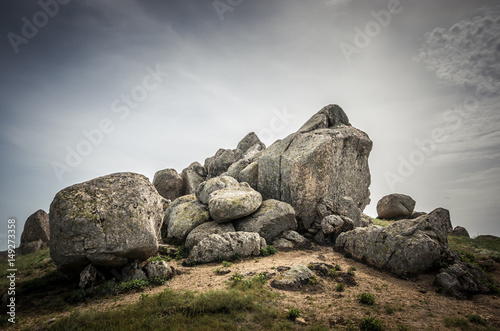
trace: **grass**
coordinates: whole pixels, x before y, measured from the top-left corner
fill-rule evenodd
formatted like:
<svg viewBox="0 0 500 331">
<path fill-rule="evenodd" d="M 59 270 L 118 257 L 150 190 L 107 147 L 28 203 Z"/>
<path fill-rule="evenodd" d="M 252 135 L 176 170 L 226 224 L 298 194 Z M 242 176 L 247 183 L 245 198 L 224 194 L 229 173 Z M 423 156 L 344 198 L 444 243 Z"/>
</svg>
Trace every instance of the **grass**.
<svg viewBox="0 0 500 331">
<path fill-rule="evenodd" d="M 500 259 L 500 238 L 491 239 L 473 238 L 475 239 L 464 237 L 448 236 L 448 242 L 451 249 L 457 250 L 466 256 L 476 255 L 480 258 L 487 258 Z"/>
<path fill-rule="evenodd" d="M 170 329 L 174 330 L 213 329 L 257 329 L 276 330 L 293 328 L 293 322 L 288 319 L 276 309 L 275 302 L 277 295 L 266 289 L 261 282 L 257 281 L 250 287 L 245 286 L 244 282 L 239 282 L 234 286 L 226 289 L 201 293 L 190 291 L 181 291 L 167 288 L 160 294 L 141 297 L 140 301 L 122 309 L 106 311 L 98 311 L 92 310 L 81 313 L 77 312 L 50 325 L 49 330 L 77 330 L 81 329 L 124 330 L 131 330 L 146 329 L 159 330 Z"/>
<path fill-rule="evenodd" d="M 373 294 L 367 293 L 361 293 L 358 298 L 360 303 L 368 305 L 374 305 L 375 303 L 375 296 L 374 298 Z"/>
<path fill-rule="evenodd" d="M 21 256 L 17 255 L 15 261 L 15 267 L 18 271 L 15 277 L 25 280 L 36 278 L 50 271 L 53 271 L 57 268 L 53 262 L 46 262 L 50 257 L 49 248 L 38 251 L 32 254 Z M 0 259 L 0 291 L 5 289 L 8 285 L 9 281 L 6 277 L 11 273 L 6 270 L 10 268 L 7 259 Z"/>
<path fill-rule="evenodd" d="M 383 219 L 372 218 L 372 221 L 374 225 L 378 225 L 381 226 L 386 227 L 394 223 L 394 221 L 387 220 Z"/>
</svg>

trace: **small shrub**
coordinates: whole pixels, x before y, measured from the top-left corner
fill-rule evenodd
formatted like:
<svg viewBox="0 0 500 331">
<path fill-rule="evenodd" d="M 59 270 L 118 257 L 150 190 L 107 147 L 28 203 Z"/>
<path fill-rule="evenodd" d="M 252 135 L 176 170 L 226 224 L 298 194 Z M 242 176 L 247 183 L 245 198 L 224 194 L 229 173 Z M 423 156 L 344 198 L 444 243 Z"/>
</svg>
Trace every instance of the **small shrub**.
<svg viewBox="0 0 500 331">
<path fill-rule="evenodd" d="M 277 250 L 274 246 L 270 245 L 268 245 L 267 248 L 268 253 L 272 255 L 274 255 L 277 251 Z"/>
<path fill-rule="evenodd" d="M 345 287 L 344 283 L 338 283 L 336 286 L 336 291 L 339 292 L 343 292 L 345 288 Z"/>
<path fill-rule="evenodd" d="M 342 270 L 340 265 L 338 264 L 335 265 L 335 270 L 337 271 L 341 271 Z"/>
<path fill-rule="evenodd" d="M 315 270 L 315 268 L 314 263 L 313 265 L 312 263 L 307 266 L 310 270 Z"/>
<path fill-rule="evenodd" d="M 386 306 L 385 308 L 385 312 L 390 315 L 394 314 L 395 312 L 395 308 L 394 308 L 390 306 Z"/>
<path fill-rule="evenodd" d="M 154 278 L 149 278 L 148 281 L 150 284 L 157 285 L 164 285 L 166 283 L 167 279 L 164 277 L 152 277 Z"/>
<path fill-rule="evenodd" d="M 239 272 L 234 272 L 230 279 L 230 280 L 234 282 L 235 283 L 241 282 L 239 281 L 243 280 L 244 275 L 243 277 L 243 275 L 238 273 Z"/>
<path fill-rule="evenodd" d="M 233 263 L 226 261 L 222 261 L 222 265 L 224 268 L 228 268 L 232 266 L 233 264 Z"/>
<path fill-rule="evenodd" d="M 170 262 L 171 260 L 171 258 L 167 256 L 158 255 L 150 257 L 147 261 L 150 262 L 161 261 Z"/>
<path fill-rule="evenodd" d="M 334 269 L 330 269 L 329 272 L 329 276 L 333 278 L 336 278 L 338 275 L 337 271 Z"/>
<path fill-rule="evenodd" d="M 69 304 L 74 304 L 87 301 L 86 300 L 86 292 L 82 289 L 74 291 L 68 295 L 64 298 L 64 301 Z"/>
<path fill-rule="evenodd" d="M 295 321 L 296 318 L 300 317 L 300 310 L 296 308 L 292 308 L 288 311 L 287 316 L 287 318 L 293 321 Z"/>
<path fill-rule="evenodd" d="M 260 251 L 261 255 L 265 257 L 270 255 L 269 251 L 267 249 L 261 248 Z"/>
<path fill-rule="evenodd" d="M 380 320 L 374 317 L 367 317 L 362 319 L 359 325 L 360 330 L 365 331 L 381 331 L 384 329 L 382 324 Z"/>
<path fill-rule="evenodd" d="M 115 289 L 118 293 L 122 293 L 127 292 L 134 289 L 143 290 L 146 288 L 149 283 L 147 280 L 142 280 L 136 279 L 134 280 L 129 281 L 125 282 L 122 282 L 117 285 Z"/>
<path fill-rule="evenodd" d="M 188 253 L 184 245 L 180 245 L 182 246 L 178 247 L 177 251 L 175 255 L 175 259 L 178 260 L 183 259 L 188 257 Z"/>
<path fill-rule="evenodd" d="M 254 280 L 260 283 L 264 284 L 266 283 L 268 278 L 267 279 L 267 274 L 263 273 L 260 273 L 260 274 L 254 277 L 253 276 L 253 281 Z"/>
<path fill-rule="evenodd" d="M 466 317 L 471 323 L 485 326 L 487 324 L 486 322 L 481 316 L 473 314 L 468 314 L 470 315 L 466 315 Z"/>
<path fill-rule="evenodd" d="M 374 305 L 375 303 L 375 299 L 373 295 L 374 294 L 366 293 L 362 293 L 359 295 L 359 299 L 360 303 L 368 305 Z"/>
<path fill-rule="evenodd" d="M 309 278 L 309 284 L 314 285 L 318 284 L 319 282 L 319 281 L 316 276 L 312 276 L 314 277 Z"/>
<path fill-rule="evenodd" d="M 356 267 L 352 266 L 348 269 L 347 273 L 353 276 L 355 275 L 355 271 L 357 270 Z"/>
</svg>

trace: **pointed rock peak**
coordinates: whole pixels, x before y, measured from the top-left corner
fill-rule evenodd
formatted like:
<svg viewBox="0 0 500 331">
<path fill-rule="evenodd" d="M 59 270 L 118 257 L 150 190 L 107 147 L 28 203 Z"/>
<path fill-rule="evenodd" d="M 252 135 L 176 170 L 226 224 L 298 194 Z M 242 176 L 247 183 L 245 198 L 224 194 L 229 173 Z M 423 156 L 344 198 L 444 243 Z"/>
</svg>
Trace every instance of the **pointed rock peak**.
<svg viewBox="0 0 500 331">
<path fill-rule="evenodd" d="M 239 149 L 244 153 L 251 147 L 257 144 L 262 145 L 264 148 L 265 146 L 254 132 L 249 132 L 239 143 L 238 142 L 237 149 Z"/>
<path fill-rule="evenodd" d="M 317 129 L 337 127 L 337 126 L 342 125 L 351 126 L 348 117 L 340 106 L 331 104 L 326 106 L 310 118 L 297 132 L 307 132 L 312 131 Z"/>
</svg>

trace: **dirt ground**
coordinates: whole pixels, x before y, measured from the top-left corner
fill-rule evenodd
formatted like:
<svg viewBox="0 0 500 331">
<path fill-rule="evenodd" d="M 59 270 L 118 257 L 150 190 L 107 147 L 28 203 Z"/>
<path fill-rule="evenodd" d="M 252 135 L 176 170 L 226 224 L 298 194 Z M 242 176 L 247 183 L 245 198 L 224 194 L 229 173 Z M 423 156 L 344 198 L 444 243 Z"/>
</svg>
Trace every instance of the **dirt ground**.
<svg viewBox="0 0 500 331">
<path fill-rule="evenodd" d="M 189 267 L 177 265 L 178 261 L 171 261 L 180 273 L 164 285 L 148 289 L 142 292 L 152 294 L 161 292 L 166 287 L 199 291 L 225 288 L 231 276 L 234 272 L 250 276 L 265 272 L 270 273 L 270 279 L 266 286 L 272 291 L 278 292 L 282 295 L 278 302 L 282 311 L 297 307 L 308 325 L 317 320 L 331 327 L 342 327 L 347 325 L 348 318 L 355 323 L 365 316 L 377 316 L 388 329 L 397 330 L 400 325 L 405 326 L 412 330 L 449 330 L 443 323 L 444 317 L 454 317 L 477 314 L 487 321 L 489 325 L 500 329 L 500 298 L 494 295 L 478 295 L 470 300 L 459 300 L 441 295 L 432 285 L 434 274 L 422 275 L 417 278 L 406 280 L 397 278 L 390 274 L 372 268 L 354 260 L 346 258 L 341 254 L 333 251 L 332 247 L 319 247 L 312 251 L 279 252 L 272 256 L 246 259 L 235 263 L 229 267 L 231 273 L 219 275 L 213 271 L 222 265 L 215 263 Z M 329 277 L 318 277 L 318 284 L 303 286 L 299 291 L 285 291 L 272 288 L 270 283 L 278 273 L 277 268 L 281 266 L 289 267 L 299 264 L 308 265 L 313 263 L 339 264 L 345 273 L 351 265 L 357 268 L 354 278 L 357 285 L 347 286 L 343 292 L 336 292 L 336 281 Z M 133 293 L 80 305 L 78 310 L 95 309 L 100 310 L 117 309 L 140 300 L 141 293 Z M 358 302 L 357 295 L 363 292 L 374 294 L 376 303 L 372 306 L 367 306 Z M 70 314 L 68 312 L 48 317 L 57 319 Z M 493 277 L 498 281 L 500 274 L 498 269 Z"/>
</svg>

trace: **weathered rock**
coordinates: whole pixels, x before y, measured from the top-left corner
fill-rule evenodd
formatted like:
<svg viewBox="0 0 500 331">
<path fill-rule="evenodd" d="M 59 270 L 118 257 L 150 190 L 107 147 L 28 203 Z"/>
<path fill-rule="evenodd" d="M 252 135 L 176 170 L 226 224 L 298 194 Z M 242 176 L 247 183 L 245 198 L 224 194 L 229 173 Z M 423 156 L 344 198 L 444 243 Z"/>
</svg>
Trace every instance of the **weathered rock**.
<svg viewBox="0 0 500 331">
<path fill-rule="evenodd" d="M 264 199 L 275 199 L 289 203 L 294 207 L 300 229 L 309 229 L 314 222 L 320 223 L 322 219 L 318 212 L 318 206 L 320 199 L 326 196 L 331 197 L 335 201 L 339 201 L 344 197 L 350 197 L 361 212 L 369 202 L 369 195 L 370 175 L 368 165 L 368 157 L 372 147 L 372 142 L 365 133 L 348 125 L 347 117 L 337 105 L 331 105 L 324 108 L 308 122 L 297 132 L 280 141 L 276 142 L 265 150 L 259 159 L 258 176 L 258 190 L 263 195 Z"/>
<path fill-rule="evenodd" d="M 70 276 L 77 276 L 90 263 L 111 268 L 121 268 L 131 259 L 145 260 L 157 251 L 158 244 L 157 236 L 162 224 L 162 199 L 154 187 L 145 176 L 132 173 L 117 173 L 98 178 L 66 188 L 57 193 L 50 207 L 50 254 L 58 269 Z"/>
<path fill-rule="evenodd" d="M 121 281 L 125 282 L 133 280 L 145 280 L 147 279 L 146 275 L 142 269 L 141 263 L 137 260 L 136 260 L 129 262 L 127 265 L 122 268 L 121 273 L 121 277 L 122 277 Z"/>
<path fill-rule="evenodd" d="M 350 218 L 343 216 L 335 215 L 331 215 L 324 218 L 321 223 L 322 231 L 320 236 L 316 235 L 315 241 L 321 243 L 326 243 L 335 242 L 335 240 L 341 233 L 349 231 L 354 229 L 354 222 Z"/>
<path fill-rule="evenodd" d="M 185 196 L 178 199 L 172 203 L 165 213 L 165 221 L 168 225 L 168 230 L 167 241 L 179 244 L 183 243 L 190 232 L 198 226 L 209 221 L 210 217 L 207 206 L 201 203 L 195 199 L 194 195 Z M 182 201 L 177 202 L 180 199 Z"/>
<path fill-rule="evenodd" d="M 186 239 L 185 244 L 185 248 L 189 251 L 202 240 L 212 234 L 221 234 L 229 232 L 234 232 L 236 231 L 232 223 L 225 223 L 221 224 L 212 221 L 212 222 L 203 223 L 190 232 Z"/>
<path fill-rule="evenodd" d="M 210 194 L 209 205 L 210 216 L 215 221 L 219 223 L 224 223 L 250 215 L 260 207 L 262 203 L 262 197 L 260 193 L 254 190 L 246 183 L 241 183 L 236 186 L 227 187 L 223 189 L 215 191 Z"/>
<path fill-rule="evenodd" d="M 104 280 L 105 278 L 96 268 L 94 265 L 90 264 L 84 268 L 80 274 L 80 276 L 79 287 L 82 289 L 93 288 L 99 280 Z"/>
<path fill-rule="evenodd" d="M 238 143 L 237 148 L 237 149 L 241 150 L 244 154 L 252 147 L 256 145 L 262 146 L 261 147 L 261 149 L 265 149 L 265 146 L 254 132 L 250 132 Z"/>
<path fill-rule="evenodd" d="M 170 200 L 174 200 L 179 197 L 183 195 L 184 187 L 183 178 L 179 175 L 175 169 L 165 169 L 159 171 L 155 173 L 153 181 L 153 185 L 157 190 L 160 195 L 166 199 Z"/>
<path fill-rule="evenodd" d="M 483 293 L 489 293 L 489 289 L 483 284 L 486 284 L 488 280 L 484 272 L 479 268 L 468 263 L 458 262 L 448 267 L 440 270 L 440 273 L 435 277 L 434 284 L 441 289 L 441 294 L 452 296 L 459 298 L 465 298 L 471 295 Z"/>
<path fill-rule="evenodd" d="M 166 261 L 152 261 L 148 263 L 144 266 L 144 270 L 147 276 L 147 278 L 160 278 L 169 279 L 173 277 L 175 273 L 175 269 L 172 267 L 168 265 Z"/>
<path fill-rule="evenodd" d="M 465 228 L 460 226 L 457 226 L 452 230 L 451 235 L 456 236 L 461 236 L 465 237 L 470 238 L 470 236 L 468 232 Z"/>
<path fill-rule="evenodd" d="M 378 218 L 383 219 L 393 220 L 404 219 L 410 219 L 412 215 L 416 202 L 410 197 L 406 195 L 402 194 L 390 194 L 380 199 L 377 204 L 377 210 Z"/>
<path fill-rule="evenodd" d="M 204 166 L 207 171 L 207 177 L 212 178 L 216 177 L 227 171 L 228 169 L 237 159 L 233 150 L 227 149 L 219 149 L 214 156 L 206 159 Z"/>
<path fill-rule="evenodd" d="M 168 234 L 168 229 L 169 221 L 171 218 L 170 214 L 171 215 L 174 210 L 176 210 L 176 206 L 177 206 L 184 203 L 189 202 L 197 201 L 196 196 L 193 194 L 189 195 L 182 196 L 176 199 L 168 205 L 167 209 L 164 210 L 163 217 L 163 222 L 161 232 L 161 237 L 163 238 L 167 238 Z"/>
<path fill-rule="evenodd" d="M 25 223 L 23 231 L 21 237 L 21 247 L 25 243 L 40 240 L 46 243 L 50 241 L 50 233 L 49 216 L 46 212 L 42 210 L 38 210 L 38 211 L 29 216 Z"/>
<path fill-rule="evenodd" d="M 268 242 L 271 242 L 285 231 L 297 229 L 297 222 L 295 218 L 295 212 L 292 206 L 284 202 L 279 201 L 272 199 L 270 199 L 263 202 L 259 209 L 254 213 L 248 216 L 234 222 L 236 231 L 256 232 Z"/>
<path fill-rule="evenodd" d="M 353 257 L 376 267 L 386 269 L 400 276 L 416 274 L 430 270 L 440 263 L 441 255 L 447 249 L 447 229 L 451 225 L 449 213 L 446 209 L 439 208 L 428 214 L 413 220 L 402 220 L 384 228 L 379 226 L 371 226 L 364 228 L 357 228 L 351 231 L 340 234 L 336 239 L 335 246 L 336 250 L 350 252 Z"/>
<path fill-rule="evenodd" d="M 190 260 L 199 263 L 215 262 L 221 259 L 230 260 L 236 256 L 243 257 L 256 256 L 260 255 L 260 248 L 266 247 L 265 242 L 257 233 L 243 232 L 229 232 L 231 233 L 217 234 L 212 234 L 200 241 L 191 251 L 188 258 Z"/>
<path fill-rule="evenodd" d="M 271 286 L 278 289 L 289 290 L 296 290 L 301 289 L 302 285 L 307 284 L 308 280 L 314 276 L 311 270 L 307 267 L 303 265 L 296 265 L 281 275 L 271 282 Z"/>
<path fill-rule="evenodd" d="M 196 198 L 200 201 L 205 204 L 209 203 L 211 193 L 215 192 L 215 191 L 223 189 L 227 187 L 235 187 L 239 186 L 238 182 L 235 178 L 228 176 L 222 176 L 212 178 L 206 181 L 201 183 L 196 190 Z"/>
<path fill-rule="evenodd" d="M 257 144 L 248 149 L 244 155 L 238 160 L 229 167 L 226 174 L 232 177 L 241 181 L 239 178 L 242 171 L 244 169 L 248 166 L 254 162 L 256 162 L 262 153 L 263 149 L 264 149 L 263 145 Z"/>
<path fill-rule="evenodd" d="M 334 199 L 331 197 L 325 197 L 320 200 L 317 207 L 318 211 L 318 216 L 322 217 L 322 219 L 330 215 L 339 215 L 344 216 L 352 220 L 356 228 L 357 227 L 362 226 L 361 217 L 361 211 L 356 205 L 351 197 L 346 196 L 338 199 Z"/>
<path fill-rule="evenodd" d="M 272 244 L 275 248 L 280 249 L 310 249 L 312 245 L 310 241 L 295 231 L 287 230 L 289 231 L 284 231 L 282 235 L 278 238 L 274 240 Z"/>
<path fill-rule="evenodd" d="M 257 190 L 258 184 L 258 161 L 255 161 L 246 166 L 246 167 L 239 172 L 239 176 L 238 178 L 239 182 L 247 182 L 252 188 Z"/>
<path fill-rule="evenodd" d="M 194 162 L 182 171 L 181 176 L 183 180 L 183 184 L 184 190 L 183 195 L 187 195 L 194 194 L 198 185 L 205 181 L 207 176 L 207 172 L 204 166 L 197 162 Z"/>
<path fill-rule="evenodd" d="M 17 251 L 20 255 L 25 255 L 33 253 L 39 250 L 45 249 L 49 246 L 49 242 L 45 242 L 40 239 L 39 240 L 27 242 L 21 244 Z"/>
</svg>

